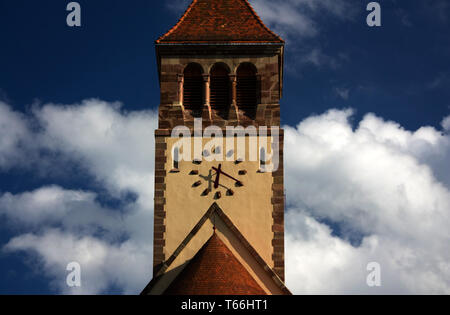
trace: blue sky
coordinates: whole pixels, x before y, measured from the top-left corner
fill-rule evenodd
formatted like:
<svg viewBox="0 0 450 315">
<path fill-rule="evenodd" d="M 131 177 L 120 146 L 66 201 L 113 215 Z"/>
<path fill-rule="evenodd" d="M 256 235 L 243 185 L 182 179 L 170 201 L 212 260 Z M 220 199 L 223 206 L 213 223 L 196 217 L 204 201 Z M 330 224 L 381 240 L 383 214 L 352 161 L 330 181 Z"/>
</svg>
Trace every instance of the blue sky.
<svg viewBox="0 0 450 315">
<path fill-rule="evenodd" d="M 253 0 L 253 4 L 265 22 L 287 40 L 282 120 L 287 130 L 287 169 L 292 176 L 286 179 L 290 220 L 287 240 L 291 256 L 287 256 L 288 284 L 296 293 L 350 293 L 354 291 L 372 293 L 450 293 L 448 252 L 448 233 L 440 226 L 449 220 L 449 203 L 450 111 L 450 4 L 443 0 L 379 1 L 382 9 L 382 27 L 370 29 L 365 22 L 367 1 L 355 0 Z M 0 293 L 136 293 L 151 276 L 151 250 L 153 150 L 152 132 L 156 125 L 155 111 L 159 100 L 154 40 L 174 25 L 189 1 L 79 1 L 82 9 L 82 28 L 69 28 L 65 23 L 67 1 L 45 1 L 3 0 L 0 4 L 0 116 L 0 222 L 0 264 L 1 270 Z M 63 286 L 67 256 L 87 262 L 86 287 L 75 292 Z M 363 282 L 366 260 L 381 261 L 392 281 L 371 292 Z M 115 273 L 127 270 L 126 265 L 101 268 L 102 263 L 125 256 L 141 266 L 129 277 Z M 365 267 L 355 274 L 348 274 L 356 265 Z M 390 258 L 399 248 L 405 251 L 396 259 Z M 407 234 L 409 229 L 419 229 L 415 236 Z M 85 259 L 94 250 L 96 259 Z M 337 260 L 325 259 L 335 252 Z M 436 241 L 430 246 L 432 230 Z M 341 275 L 332 275 L 340 267 Z M 323 285 L 331 278 L 332 286 Z M 420 230 L 416 224 L 426 222 Z M 57 253 L 47 250 L 53 246 Z"/>
</svg>

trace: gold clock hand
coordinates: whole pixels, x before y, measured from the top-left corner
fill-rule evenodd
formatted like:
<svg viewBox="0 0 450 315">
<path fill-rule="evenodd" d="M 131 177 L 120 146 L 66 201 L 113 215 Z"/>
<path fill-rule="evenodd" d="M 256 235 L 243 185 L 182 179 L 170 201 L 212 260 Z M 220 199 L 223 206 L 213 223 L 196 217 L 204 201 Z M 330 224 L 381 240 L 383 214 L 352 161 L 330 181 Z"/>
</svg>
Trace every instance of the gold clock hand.
<svg viewBox="0 0 450 315">
<path fill-rule="evenodd" d="M 217 189 L 219 187 L 220 175 L 222 173 L 221 168 L 221 164 L 219 164 L 219 168 L 218 169 L 214 167 L 213 168 L 215 171 L 216 169 L 216 177 L 214 185 L 214 188 Z"/>
<path fill-rule="evenodd" d="M 217 168 L 213 167 L 214 170 L 219 173 L 219 172 L 225 176 L 237 182 L 241 182 L 240 181 L 228 174 L 221 170 L 222 169 L 218 170 Z"/>
</svg>

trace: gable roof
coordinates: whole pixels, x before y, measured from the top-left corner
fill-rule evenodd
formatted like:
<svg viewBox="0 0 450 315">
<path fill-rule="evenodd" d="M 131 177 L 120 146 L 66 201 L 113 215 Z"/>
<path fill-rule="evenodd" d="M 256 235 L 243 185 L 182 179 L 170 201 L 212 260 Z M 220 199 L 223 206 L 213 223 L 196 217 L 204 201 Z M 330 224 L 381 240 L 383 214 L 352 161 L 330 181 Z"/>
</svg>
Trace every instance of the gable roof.
<svg viewBox="0 0 450 315">
<path fill-rule="evenodd" d="M 268 28 L 261 20 L 247 0 L 194 0 L 175 26 L 157 40 L 156 44 L 166 44 L 221 43 L 285 43 L 282 39 Z"/>
<path fill-rule="evenodd" d="M 215 232 L 207 242 L 175 279 L 164 293 L 164 295 L 244 295 L 266 295 L 265 291 L 262 289 L 250 274 L 223 242 L 222 242 Z"/>
<path fill-rule="evenodd" d="M 163 263 L 159 269 L 155 271 L 153 278 L 147 286 L 141 293 L 141 295 L 145 295 L 149 294 L 157 283 L 164 275 L 167 270 L 194 237 L 200 230 L 207 220 L 215 214 L 224 222 L 226 226 L 246 249 L 256 262 L 279 289 L 286 295 L 293 295 L 275 272 L 264 260 L 251 245 L 229 218 L 218 205 L 215 201 L 209 209 L 199 221 L 170 257 Z"/>
</svg>

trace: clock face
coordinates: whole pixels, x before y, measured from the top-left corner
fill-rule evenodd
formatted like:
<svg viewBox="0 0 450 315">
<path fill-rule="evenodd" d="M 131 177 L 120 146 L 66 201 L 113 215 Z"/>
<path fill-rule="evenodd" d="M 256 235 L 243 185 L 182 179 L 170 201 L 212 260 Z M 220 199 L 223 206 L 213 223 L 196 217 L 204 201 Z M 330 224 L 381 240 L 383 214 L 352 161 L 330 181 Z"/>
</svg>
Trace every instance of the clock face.
<svg viewBox="0 0 450 315">
<path fill-rule="evenodd" d="M 212 166 L 206 174 L 200 174 L 198 170 L 192 170 L 190 175 L 194 176 L 198 176 L 200 179 L 194 182 L 192 186 L 193 189 L 199 189 L 200 195 L 203 196 L 213 196 L 216 200 L 220 199 L 225 196 L 230 197 L 234 196 L 236 190 L 244 186 L 243 179 L 242 177 L 247 174 L 247 170 L 241 170 L 236 174 L 229 174 L 232 173 L 225 168 L 221 163 L 216 166 Z M 195 164 L 200 162 L 194 162 Z"/>
<path fill-rule="evenodd" d="M 262 168 L 263 164 L 259 157 L 258 143 L 271 143 L 267 138 L 253 137 L 246 136 L 237 139 L 233 147 L 226 146 L 226 139 L 211 145 L 211 138 L 202 138 L 202 150 L 196 153 L 194 139 L 181 145 L 180 139 L 175 137 L 165 138 L 164 183 L 157 183 L 160 197 L 158 201 L 163 204 L 167 236 L 165 251 L 169 254 L 174 252 L 215 201 L 247 239 L 251 242 L 266 261 L 271 261 L 273 253 L 272 241 L 273 237 L 273 188 L 282 189 L 280 183 L 276 182 L 272 173 L 264 172 Z M 243 147 L 240 151 L 239 141 L 242 141 Z M 256 149 L 250 144 L 255 142 Z"/>
</svg>

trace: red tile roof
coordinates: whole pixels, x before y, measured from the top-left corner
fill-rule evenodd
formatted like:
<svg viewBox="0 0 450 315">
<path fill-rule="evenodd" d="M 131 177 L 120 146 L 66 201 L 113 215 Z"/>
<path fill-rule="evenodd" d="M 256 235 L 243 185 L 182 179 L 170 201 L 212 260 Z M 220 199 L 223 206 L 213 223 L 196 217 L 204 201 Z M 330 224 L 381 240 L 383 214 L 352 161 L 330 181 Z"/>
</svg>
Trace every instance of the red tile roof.
<svg viewBox="0 0 450 315">
<path fill-rule="evenodd" d="M 179 21 L 174 27 L 156 41 L 158 43 L 232 43 L 283 43 L 284 41 L 264 24 L 253 9 L 247 0 L 194 0 Z"/>
<path fill-rule="evenodd" d="M 164 294 L 167 295 L 266 295 L 265 291 L 261 288 L 245 268 L 215 233 L 210 239 L 174 280 Z"/>
</svg>

